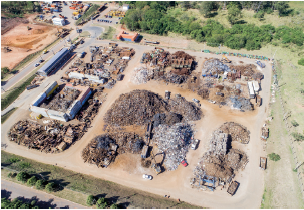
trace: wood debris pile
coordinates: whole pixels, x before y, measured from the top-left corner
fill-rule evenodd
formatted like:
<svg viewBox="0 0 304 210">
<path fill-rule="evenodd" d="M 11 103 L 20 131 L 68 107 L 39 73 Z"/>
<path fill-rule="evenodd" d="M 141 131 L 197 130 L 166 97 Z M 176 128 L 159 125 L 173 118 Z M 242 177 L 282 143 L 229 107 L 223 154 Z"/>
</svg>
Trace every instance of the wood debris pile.
<svg viewBox="0 0 304 210">
<path fill-rule="evenodd" d="M 8 134 L 10 140 L 27 147 L 30 149 L 36 149 L 47 153 L 60 152 L 58 147 L 61 142 L 65 142 L 67 145 L 71 145 L 74 142 L 80 139 L 88 129 L 87 125 L 85 123 L 81 123 L 76 125 L 69 125 L 65 126 L 58 121 L 54 120 L 50 120 L 44 125 L 39 124 L 35 121 L 29 120 L 23 120 L 16 123 L 10 130 Z"/>
<path fill-rule="evenodd" d="M 248 144 L 250 140 L 250 131 L 248 131 L 246 127 L 240 124 L 233 122 L 227 122 L 223 124 L 219 129 L 220 130 L 224 133 L 226 133 L 231 136 L 232 141 L 237 141 L 243 144 Z"/>
</svg>

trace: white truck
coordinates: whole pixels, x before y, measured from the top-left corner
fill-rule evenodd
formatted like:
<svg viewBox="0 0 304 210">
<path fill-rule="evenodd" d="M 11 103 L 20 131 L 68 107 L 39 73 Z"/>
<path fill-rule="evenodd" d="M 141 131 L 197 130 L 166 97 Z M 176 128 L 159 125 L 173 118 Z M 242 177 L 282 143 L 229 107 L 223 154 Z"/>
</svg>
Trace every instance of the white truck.
<svg viewBox="0 0 304 210">
<path fill-rule="evenodd" d="M 199 142 L 199 140 L 197 139 L 192 139 L 191 142 L 191 148 L 192 150 L 196 150 L 197 146 Z"/>
</svg>

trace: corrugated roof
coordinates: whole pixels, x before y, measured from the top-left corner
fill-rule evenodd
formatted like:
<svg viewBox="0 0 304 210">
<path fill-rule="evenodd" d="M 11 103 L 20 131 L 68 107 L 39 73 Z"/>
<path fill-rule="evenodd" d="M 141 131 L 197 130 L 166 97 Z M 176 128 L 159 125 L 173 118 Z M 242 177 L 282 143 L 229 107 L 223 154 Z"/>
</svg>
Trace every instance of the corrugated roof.
<svg viewBox="0 0 304 210">
<path fill-rule="evenodd" d="M 47 72 L 50 66 L 51 66 L 56 62 L 57 62 L 60 57 L 60 59 L 70 50 L 67 48 L 63 48 L 62 50 L 57 53 L 44 65 L 37 71 L 40 72 Z"/>
</svg>

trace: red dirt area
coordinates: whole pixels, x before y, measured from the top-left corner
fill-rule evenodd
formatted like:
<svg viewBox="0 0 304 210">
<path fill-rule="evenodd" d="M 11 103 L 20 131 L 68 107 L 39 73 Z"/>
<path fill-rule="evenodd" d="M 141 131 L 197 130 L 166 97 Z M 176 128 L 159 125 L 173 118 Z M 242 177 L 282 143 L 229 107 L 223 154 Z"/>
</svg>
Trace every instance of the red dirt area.
<svg viewBox="0 0 304 210">
<path fill-rule="evenodd" d="M 28 55 L 42 49 L 50 43 L 56 39 L 55 33 L 58 31 L 55 27 L 43 25 L 33 24 L 30 23 L 26 24 L 21 22 L 17 22 L 13 19 L 12 23 L 13 27 L 12 29 L 6 19 L 6 25 L 4 33 L 1 37 L 1 47 L 2 51 L 1 56 L 1 67 L 7 66 L 11 69 L 15 66 L 21 61 Z M 3 49 L 5 47 L 9 47 L 12 51 L 5 53 Z M 31 29 L 29 31 L 27 28 L 28 25 Z M 8 28 L 11 28 L 9 31 L 7 31 Z M 27 19 L 31 21 L 30 17 Z"/>
</svg>

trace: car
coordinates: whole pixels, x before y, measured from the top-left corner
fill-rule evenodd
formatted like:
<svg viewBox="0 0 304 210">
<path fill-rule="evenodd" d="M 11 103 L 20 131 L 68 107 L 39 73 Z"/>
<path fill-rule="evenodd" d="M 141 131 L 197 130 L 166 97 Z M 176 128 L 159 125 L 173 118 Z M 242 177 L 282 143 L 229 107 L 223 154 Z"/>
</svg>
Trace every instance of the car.
<svg viewBox="0 0 304 210">
<path fill-rule="evenodd" d="M 39 63 L 37 63 L 36 62 L 35 67 L 37 67 L 41 64 Z"/>
<path fill-rule="evenodd" d="M 196 103 L 200 103 L 200 101 L 194 98 L 192 100 Z"/>
<path fill-rule="evenodd" d="M 199 140 L 197 139 L 194 140 L 193 138 L 191 141 L 191 149 L 194 150 L 196 149 L 199 142 Z"/>
<path fill-rule="evenodd" d="M 152 179 L 153 177 L 151 175 L 143 174 L 143 179 L 153 180 Z"/>
<path fill-rule="evenodd" d="M 82 40 L 81 39 L 80 44 L 83 44 L 84 42 L 84 40 Z"/>
<path fill-rule="evenodd" d="M 185 167 L 189 166 L 188 165 L 188 164 L 185 159 L 181 161 L 181 164 Z"/>
<path fill-rule="evenodd" d="M 109 22 L 112 23 L 112 21 Z"/>
<path fill-rule="evenodd" d="M 56 17 L 56 15 L 54 15 L 53 14 L 52 19 Z"/>
<path fill-rule="evenodd" d="M 44 60 L 39 60 L 40 63 L 44 62 Z"/>
</svg>

